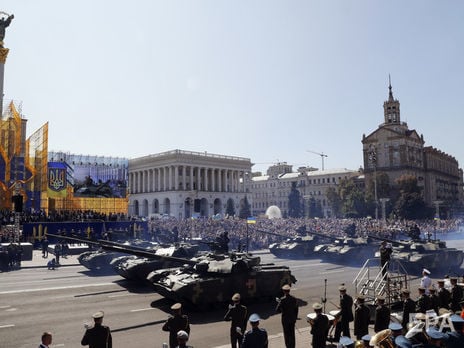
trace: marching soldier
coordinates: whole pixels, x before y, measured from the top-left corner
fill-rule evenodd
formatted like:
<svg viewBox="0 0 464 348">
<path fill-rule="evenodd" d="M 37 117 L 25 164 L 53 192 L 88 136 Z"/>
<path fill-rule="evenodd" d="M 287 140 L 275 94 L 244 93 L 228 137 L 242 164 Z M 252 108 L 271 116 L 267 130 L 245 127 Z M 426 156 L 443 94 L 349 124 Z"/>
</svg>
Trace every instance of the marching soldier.
<svg viewBox="0 0 464 348">
<path fill-rule="evenodd" d="M 402 325 L 404 330 L 408 330 L 407 325 L 409 322 L 409 317 L 411 313 L 415 313 L 416 306 L 415 301 L 410 298 L 410 290 L 408 289 L 404 289 L 402 290 L 403 302 L 403 312 Z"/>
<path fill-rule="evenodd" d="M 451 277 L 450 280 L 451 284 L 450 297 L 450 309 L 454 312 L 460 311 L 460 304 L 459 304 L 463 296 L 463 291 L 457 284 L 457 278 L 455 277 Z"/>
<path fill-rule="evenodd" d="M 231 346 L 232 348 L 241 347 L 241 343 L 243 338 L 243 333 L 245 332 L 247 320 L 247 306 L 241 305 L 240 300 L 241 298 L 239 293 L 237 293 L 232 296 L 233 305 L 229 304 L 229 308 L 224 317 L 224 321 L 231 321 L 230 334 Z"/>
<path fill-rule="evenodd" d="M 390 321 L 390 316 L 391 312 L 389 308 L 385 305 L 385 298 L 382 296 L 378 296 L 376 300 L 377 306 L 375 310 L 374 332 L 378 332 L 388 328 Z"/>
<path fill-rule="evenodd" d="M 445 280 L 437 280 L 438 288 L 437 294 L 438 298 L 438 307 L 441 308 L 449 309 L 450 297 L 451 296 L 449 290 L 445 288 Z"/>
<path fill-rule="evenodd" d="M 342 333 L 346 337 L 351 337 L 349 329 L 349 323 L 353 321 L 354 319 L 352 308 L 353 306 L 353 300 L 351 296 L 347 294 L 347 288 L 342 284 L 339 288 L 340 296 L 340 315 L 341 317 L 339 321 L 337 322 L 335 332 L 334 339 L 337 343 L 340 339 Z"/>
<path fill-rule="evenodd" d="M 182 330 L 190 334 L 190 328 L 188 316 L 182 313 L 182 307 L 181 303 L 176 303 L 170 307 L 173 312 L 173 316 L 170 316 L 161 329 L 169 332 L 169 344 L 170 348 L 176 348 L 178 342 L 177 337 L 177 333 Z"/>
<path fill-rule="evenodd" d="M 419 313 L 423 313 L 425 314 L 427 310 L 431 309 L 431 302 L 430 297 L 426 295 L 426 290 L 423 286 L 418 288 L 419 296 L 416 302 L 416 312 Z"/>
<path fill-rule="evenodd" d="M 439 307 L 439 297 L 438 297 L 436 289 L 433 287 L 430 288 L 430 294 L 429 294 L 431 309 L 433 309 L 438 315 Z"/>
<path fill-rule="evenodd" d="M 329 326 L 329 321 L 327 316 L 322 313 L 322 304 L 318 303 L 314 303 L 312 306 L 317 316 L 312 320 L 308 320 L 311 326 L 311 330 L 310 332 L 312 336 L 312 348 L 325 348 L 326 346 L 327 333 Z"/>
<path fill-rule="evenodd" d="M 245 333 L 242 344 L 242 348 L 268 348 L 268 335 L 266 330 L 262 328 L 259 328 L 259 324 L 260 318 L 258 314 L 254 313 L 250 316 L 249 321 L 252 328 Z"/>
<path fill-rule="evenodd" d="M 285 284 L 282 288 L 284 296 L 278 299 L 278 303 L 276 309 L 277 313 L 282 313 L 281 317 L 282 327 L 283 327 L 284 339 L 286 348 L 295 348 L 295 325 L 298 315 L 298 305 L 297 300 L 294 296 L 290 295 L 290 285 Z"/>
<path fill-rule="evenodd" d="M 365 297 L 362 295 L 358 295 L 357 298 L 355 308 L 356 306 L 354 317 L 354 333 L 356 336 L 357 340 L 361 340 L 361 338 L 369 332 L 368 327 L 370 320 L 370 313 L 369 309 L 365 304 Z"/>
<path fill-rule="evenodd" d="M 81 341 L 81 346 L 89 345 L 89 348 L 112 348 L 112 338 L 110 328 L 106 326 L 102 325 L 104 315 L 104 311 L 100 311 L 93 314 L 92 316 L 94 320 L 94 327 L 87 329 Z"/>
</svg>

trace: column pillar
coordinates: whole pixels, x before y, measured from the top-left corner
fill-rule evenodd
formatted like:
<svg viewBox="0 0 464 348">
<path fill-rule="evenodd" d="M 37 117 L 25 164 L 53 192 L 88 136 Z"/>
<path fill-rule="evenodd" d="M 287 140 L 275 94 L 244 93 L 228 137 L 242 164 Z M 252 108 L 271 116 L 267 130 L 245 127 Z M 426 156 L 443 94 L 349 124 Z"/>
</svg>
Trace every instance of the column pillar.
<svg viewBox="0 0 464 348">
<path fill-rule="evenodd" d="M 175 167 L 174 165 L 174 184 L 175 188 L 174 189 L 175 191 L 179 190 L 179 172 L 178 168 L 180 168 L 176 165 Z"/>
<path fill-rule="evenodd" d="M 194 167 L 190 166 L 190 174 L 189 178 L 190 184 L 190 190 L 192 191 L 194 190 L 193 181 L 193 168 Z"/>
<path fill-rule="evenodd" d="M 216 189 L 216 184 L 215 180 L 216 170 L 217 169 L 213 168 L 211 170 L 211 182 L 212 190 L 213 192 L 217 192 Z"/>
<path fill-rule="evenodd" d="M 209 191 L 209 182 L 208 178 L 209 168 L 205 168 L 204 171 L 204 175 L 205 187 L 205 191 Z"/>
<path fill-rule="evenodd" d="M 186 184 L 186 166 L 182 166 L 182 186 L 184 192 L 187 189 Z"/>
</svg>

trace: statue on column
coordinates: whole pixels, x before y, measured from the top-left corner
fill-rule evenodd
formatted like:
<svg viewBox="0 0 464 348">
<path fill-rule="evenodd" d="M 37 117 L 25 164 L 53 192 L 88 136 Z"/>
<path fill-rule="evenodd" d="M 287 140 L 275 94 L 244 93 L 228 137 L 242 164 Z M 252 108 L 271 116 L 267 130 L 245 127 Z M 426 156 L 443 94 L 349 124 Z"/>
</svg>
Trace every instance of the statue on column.
<svg viewBox="0 0 464 348">
<path fill-rule="evenodd" d="M 0 48 L 3 48 L 3 40 L 5 36 L 6 29 L 10 24 L 12 20 L 13 18 L 14 20 L 14 15 L 8 15 L 8 14 L 4 12 L 0 12 L 0 17 L 1 15 L 0 22 Z M 8 17 L 4 17 L 5 14 Z"/>
</svg>

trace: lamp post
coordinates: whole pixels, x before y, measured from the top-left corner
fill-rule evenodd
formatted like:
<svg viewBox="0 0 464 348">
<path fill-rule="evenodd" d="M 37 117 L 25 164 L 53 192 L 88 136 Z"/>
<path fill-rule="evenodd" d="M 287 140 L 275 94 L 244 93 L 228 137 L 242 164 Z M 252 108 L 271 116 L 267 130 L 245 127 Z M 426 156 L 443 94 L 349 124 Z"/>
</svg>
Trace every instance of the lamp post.
<svg viewBox="0 0 464 348">
<path fill-rule="evenodd" d="M 391 199 L 387 198 L 380 198 L 381 205 L 382 209 L 382 220 L 385 225 L 386 219 L 386 202 L 387 202 Z"/>
<path fill-rule="evenodd" d="M 377 177 L 376 173 L 377 163 L 377 159 L 376 148 L 374 144 L 369 145 L 368 158 L 369 161 L 372 165 L 374 169 L 374 191 L 375 211 L 375 219 L 378 220 L 378 208 L 377 187 Z"/>
</svg>

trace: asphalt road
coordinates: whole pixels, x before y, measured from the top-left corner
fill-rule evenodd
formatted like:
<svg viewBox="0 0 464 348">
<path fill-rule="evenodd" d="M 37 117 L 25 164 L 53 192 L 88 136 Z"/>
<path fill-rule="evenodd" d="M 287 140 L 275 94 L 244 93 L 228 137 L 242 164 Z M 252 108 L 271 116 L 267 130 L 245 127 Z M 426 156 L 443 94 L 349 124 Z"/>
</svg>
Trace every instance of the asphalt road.
<svg viewBox="0 0 464 348">
<path fill-rule="evenodd" d="M 161 347 L 163 342 L 168 341 L 168 334 L 162 331 L 161 327 L 169 314 L 171 302 L 154 293 L 149 286 L 135 286 L 117 275 L 101 276 L 94 276 L 81 265 L 71 265 L 52 271 L 45 268 L 28 268 L 6 273 L 0 273 L 0 348 L 21 348 L 37 347 L 42 333 L 50 330 L 53 334 L 53 347 L 80 347 L 80 341 L 84 332 L 84 323 L 92 323 L 91 314 L 99 310 L 105 311 L 104 324 L 110 326 L 113 337 L 114 347 Z M 332 303 L 338 303 L 338 285 L 345 282 L 349 293 L 354 294 L 355 290 L 352 282 L 360 268 L 326 263 L 316 259 L 310 260 L 289 260 L 279 259 L 267 252 L 260 252 L 263 263 L 272 262 L 276 265 L 288 265 L 298 280 L 291 293 L 300 299 L 300 319 L 297 323 L 297 338 L 298 346 L 308 346 L 310 342 L 306 315 L 312 311 L 311 305 L 326 295 L 326 312 L 336 308 Z M 229 323 L 222 320 L 226 307 L 203 313 L 193 312 L 188 313 L 191 323 L 191 338 L 189 342 L 194 348 L 228 346 Z M 278 339 L 282 331 L 279 315 L 274 312 L 275 302 L 249 305 L 249 312 L 258 312 L 262 317 L 261 326 L 266 328 L 271 338 L 269 347 L 283 347 L 282 339 Z M 463 240 L 447 243 L 462 248 Z"/>
</svg>

